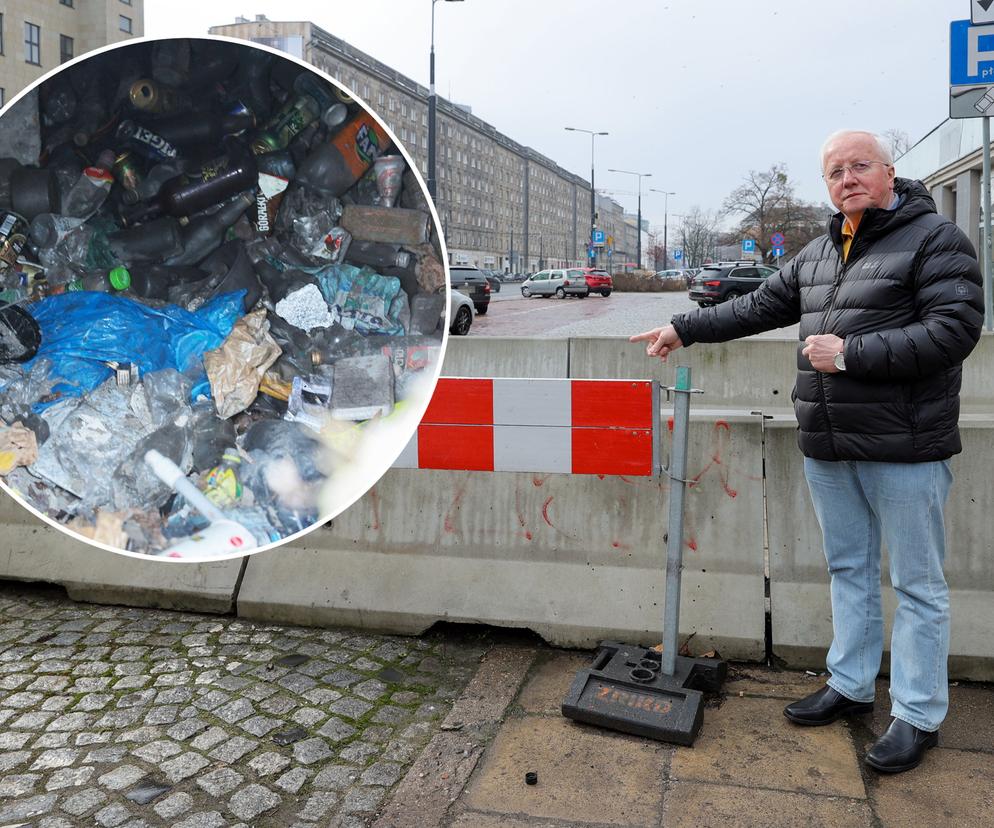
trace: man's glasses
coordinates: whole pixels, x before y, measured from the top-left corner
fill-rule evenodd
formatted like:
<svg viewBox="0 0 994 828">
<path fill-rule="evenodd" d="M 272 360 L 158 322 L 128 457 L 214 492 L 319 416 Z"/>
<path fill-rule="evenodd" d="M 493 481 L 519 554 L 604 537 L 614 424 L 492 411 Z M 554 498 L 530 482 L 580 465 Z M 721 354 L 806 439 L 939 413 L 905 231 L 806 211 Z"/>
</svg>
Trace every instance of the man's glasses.
<svg viewBox="0 0 994 828">
<path fill-rule="evenodd" d="M 850 165 L 837 167 L 824 174 L 823 178 L 832 183 L 836 183 L 841 182 L 844 176 L 847 171 L 859 178 L 870 171 L 871 167 L 875 164 L 881 164 L 885 166 L 891 166 L 889 163 L 880 161 L 858 161 Z"/>
</svg>

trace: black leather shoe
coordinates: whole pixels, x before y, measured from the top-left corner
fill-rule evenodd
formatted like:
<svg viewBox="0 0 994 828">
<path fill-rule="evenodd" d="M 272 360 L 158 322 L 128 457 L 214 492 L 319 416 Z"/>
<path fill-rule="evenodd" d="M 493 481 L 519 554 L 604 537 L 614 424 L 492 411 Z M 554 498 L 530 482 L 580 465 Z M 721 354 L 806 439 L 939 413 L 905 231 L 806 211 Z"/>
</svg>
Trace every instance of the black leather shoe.
<svg viewBox="0 0 994 828">
<path fill-rule="evenodd" d="M 938 732 L 924 731 L 902 720 L 895 718 L 882 736 L 876 741 L 867 754 L 865 760 L 866 764 L 878 771 L 886 773 L 897 773 L 912 769 L 920 763 L 928 749 L 938 744 Z"/>
<path fill-rule="evenodd" d="M 846 697 L 827 686 L 801 700 L 788 705 L 784 710 L 784 715 L 793 723 L 806 726 L 818 726 L 830 724 L 843 716 L 865 714 L 873 711 L 873 702 L 857 702 Z"/>
</svg>

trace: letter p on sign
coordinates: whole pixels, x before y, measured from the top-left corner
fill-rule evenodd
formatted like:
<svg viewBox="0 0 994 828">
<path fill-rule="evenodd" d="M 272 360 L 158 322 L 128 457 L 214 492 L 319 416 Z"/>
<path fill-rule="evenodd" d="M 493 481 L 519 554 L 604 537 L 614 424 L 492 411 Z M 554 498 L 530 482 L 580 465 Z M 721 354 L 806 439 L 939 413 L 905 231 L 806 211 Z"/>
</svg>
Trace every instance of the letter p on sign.
<svg viewBox="0 0 994 828">
<path fill-rule="evenodd" d="M 967 71 L 971 75 L 978 75 L 980 71 L 979 66 L 981 62 L 994 62 L 994 25 L 978 27 L 972 27 L 968 29 Z M 981 41 L 983 41 L 986 48 L 982 48 Z"/>
</svg>

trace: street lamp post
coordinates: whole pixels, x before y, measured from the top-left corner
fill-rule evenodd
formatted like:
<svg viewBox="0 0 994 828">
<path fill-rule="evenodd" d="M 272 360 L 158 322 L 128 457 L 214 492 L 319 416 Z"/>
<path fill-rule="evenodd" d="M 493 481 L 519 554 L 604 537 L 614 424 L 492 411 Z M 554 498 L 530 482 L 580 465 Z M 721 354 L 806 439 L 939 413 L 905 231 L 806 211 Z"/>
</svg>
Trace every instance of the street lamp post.
<svg viewBox="0 0 994 828">
<path fill-rule="evenodd" d="M 608 132 L 602 132 L 592 131 L 580 128 L 564 127 L 568 131 L 573 131 L 585 133 L 591 135 L 591 197 L 590 220 L 590 250 L 594 253 L 595 257 L 592 264 L 596 264 L 596 252 L 594 246 L 594 232 L 596 228 L 595 186 L 594 177 L 594 141 L 596 136 L 605 136 L 609 134 Z"/>
<path fill-rule="evenodd" d="M 663 246 L 664 262 L 664 269 L 668 269 L 668 248 L 667 244 L 668 212 L 668 196 L 677 194 L 673 191 L 667 191 L 650 188 L 650 191 L 662 194 L 664 194 L 664 242 Z"/>
<path fill-rule="evenodd" d="M 614 169 L 608 169 L 611 172 L 634 175 L 638 178 L 638 193 L 637 234 L 637 253 L 636 260 L 637 266 L 640 270 L 642 266 L 641 257 L 641 232 L 642 228 L 641 205 L 641 179 L 645 177 L 651 177 L 652 173 L 643 173 Z"/>
<path fill-rule="evenodd" d="M 428 107 L 428 168 L 427 185 L 430 197 L 434 200 L 436 195 L 436 107 L 435 74 L 434 25 L 434 18 L 435 4 L 439 0 L 432 0 L 430 60 Z M 463 0 L 445 0 L 445 2 L 460 2 Z"/>
</svg>

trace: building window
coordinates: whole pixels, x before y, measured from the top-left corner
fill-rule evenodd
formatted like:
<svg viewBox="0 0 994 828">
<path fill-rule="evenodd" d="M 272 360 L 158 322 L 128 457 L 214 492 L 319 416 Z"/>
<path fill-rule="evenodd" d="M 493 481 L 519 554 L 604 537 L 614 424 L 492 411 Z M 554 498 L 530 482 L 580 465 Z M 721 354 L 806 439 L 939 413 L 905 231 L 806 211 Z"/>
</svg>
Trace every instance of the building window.
<svg viewBox="0 0 994 828">
<path fill-rule="evenodd" d="M 74 6 L 74 0 L 60 0 L 60 4 L 68 7 L 73 8 Z"/>
<path fill-rule="evenodd" d="M 64 63 L 70 60 L 74 57 L 74 38 L 64 35 L 60 35 L 60 63 Z"/>
<path fill-rule="evenodd" d="M 3 13 L 0 13 L 0 55 L 4 55 L 4 31 L 3 27 L 4 17 Z"/>
<path fill-rule="evenodd" d="M 25 22 L 25 61 L 30 64 L 37 65 L 41 65 L 40 46 L 40 27 L 31 23 Z"/>
<path fill-rule="evenodd" d="M 119 30 L 128 34 L 132 33 L 132 19 L 123 15 L 119 15 Z"/>
<path fill-rule="evenodd" d="M 132 0 L 119 0 L 126 5 L 131 6 L 132 4 Z"/>
<path fill-rule="evenodd" d="M 4 104 L 5 106 L 5 89 L 2 87 L 0 87 L 0 106 L 1 108 Z"/>
</svg>

